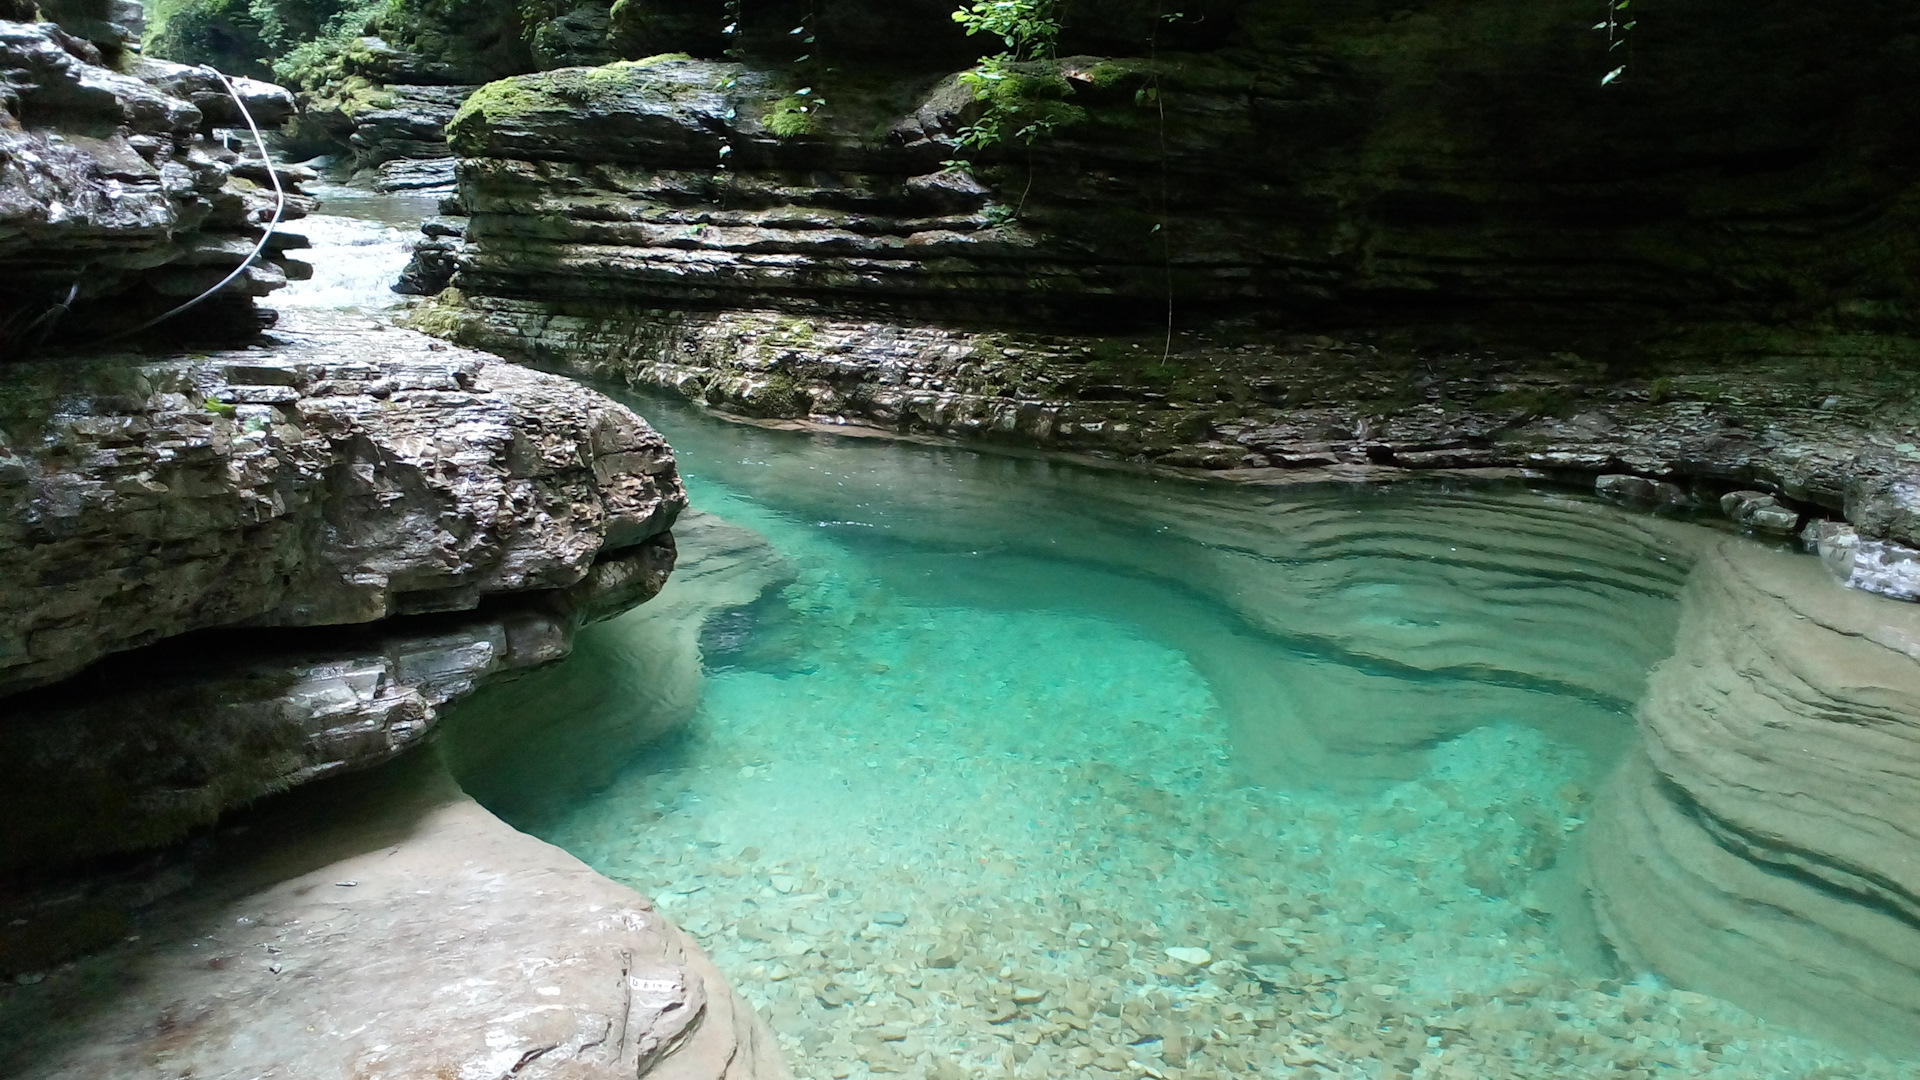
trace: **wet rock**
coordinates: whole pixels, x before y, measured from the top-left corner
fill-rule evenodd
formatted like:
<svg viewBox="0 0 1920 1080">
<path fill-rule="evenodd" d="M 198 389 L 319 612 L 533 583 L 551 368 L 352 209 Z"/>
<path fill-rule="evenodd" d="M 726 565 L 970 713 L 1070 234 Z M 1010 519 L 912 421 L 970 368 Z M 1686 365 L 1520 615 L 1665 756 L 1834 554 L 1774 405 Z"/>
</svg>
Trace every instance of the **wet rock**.
<svg viewBox="0 0 1920 1080">
<path fill-rule="evenodd" d="M 1890 541 L 1863 540 L 1853 527 L 1837 522 L 1817 520 L 1809 523 L 1803 534 L 1803 543 L 1820 557 L 1824 565 L 1840 580 L 1851 587 L 1900 600 L 1920 600 L 1920 551 Z"/>
<path fill-rule="evenodd" d="M 473 609 L 486 596 L 571 588 L 589 577 L 599 559 L 664 533 L 686 501 L 665 442 L 629 411 L 575 384 L 404 333 L 330 324 L 287 335 L 283 349 L 156 361 L 130 357 L 5 367 L 7 431 L 33 440 L 8 446 L 0 486 L 0 691 L 14 691 L 68 676 L 99 657 L 198 629 L 236 626 L 312 626 L 371 621 L 399 614 Z"/>
<path fill-rule="evenodd" d="M 0 1023 L 7 1075 L 38 1080 L 112 1080 L 166 1073 L 255 1076 L 297 1061 L 313 1077 L 514 1076 L 577 1079 L 670 1073 L 724 1080 L 783 1080 L 788 1075 L 764 1024 L 732 992 L 701 951 L 642 897 L 601 877 L 569 855 L 512 829 L 463 796 L 429 758 L 347 783 L 310 789 L 249 819 L 247 829 L 222 834 L 195 864 L 176 862 L 149 881 L 129 935 L 103 952 L 9 989 Z M 179 1038 L 180 1025 L 226 1033 L 220 1038 Z"/>
<path fill-rule="evenodd" d="M 1595 478 L 1595 491 L 1602 496 L 1629 504 L 1649 504 L 1665 507 L 1683 507 L 1693 503 L 1692 496 L 1683 488 L 1668 481 L 1657 481 L 1629 474 L 1606 474 Z"/>
<path fill-rule="evenodd" d="M 1207 949 L 1195 947 L 1183 947 L 1175 946 L 1165 950 L 1169 957 L 1181 963 L 1191 966 L 1203 966 L 1211 963 L 1213 958 L 1211 952 Z"/>
<path fill-rule="evenodd" d="M 1784 505 L 1776 498 L 1763 492 L 1743 490 L 1726 493 L 1720 498 L 1720 506 L 1723 513 L 1743 526 L 1761 532 L 1779 535 L 1790 535 L 1798 531 L 1801 517 L 1797 511 Z"/>
<path fill-rule="evenodd" d="M 1920 1023 L 1920 833 L 1909 810 L 1912 778 L 1920 768 L 1920 609 L 1836 586 L 1814 561 L 1727 540 L 1702 559 L 1685 592 L 1677 654 L 1657 667 L 1639 711 L 1644 747 L 1620 770 L 1594 809 L 1587 875 L 1607 937 L 1631 967 L 1655 971 L 1681 985 L 1727 998 L 1778 1020 L 1911 1053 Z"/>
<path fill-rule="evenodd" d="M 0 124 L 0 360 L 44 342 L 96 340 L 176 305 L 181 287 L 216 285 L 225 272 L 206 278 L 180 267 L 205 242 L 253 248 L 275 204 L 271 194 L 238 173 L 245 164 L 212 130 L 215 124 L 239 123 L 238 110 L 210 72 L 150 60 L 130 65 L 131 75 L 115 69 L 92 46 L 63 32 L 55 23 L 3 23 L 0 29 L 0 104 L 7 112 Z M 250 299 L 285 283 L 280 247 L 268 250 L 252 272 L 202 309 L 193 325 L 204 336 L 246 337 L 260 327 Z M 240 93 L 269 119 L 291 102 L 279 87 L 239 80 Z M 299 217 L 311 204 L 294 189 L 283 219 Z"/>
<path fill-rule="evenodd" d="M 203 636 L 97 662 L 83 685 L 61 685 L 12 698 L 0 734 L 0 748 L 18 763 L 13 782 L 0 795 L 0 812 L 13 824 L 0 835 L 0 868 L 16 869 L 160 846 L 262 796 L 332 775 L 381 764 L 418 745 L 437 728 L 447 708 L 487 683 L 568 657 L 579 624 L 625 611 L 658 593 L 674 563 L 672 536 L 665 534 L 596 562 L 587 577 L 574 586 L 494 605 L 485 613 L 389 620 L 371 630 L 292 640 L 253 633 Z"/>
</svg>

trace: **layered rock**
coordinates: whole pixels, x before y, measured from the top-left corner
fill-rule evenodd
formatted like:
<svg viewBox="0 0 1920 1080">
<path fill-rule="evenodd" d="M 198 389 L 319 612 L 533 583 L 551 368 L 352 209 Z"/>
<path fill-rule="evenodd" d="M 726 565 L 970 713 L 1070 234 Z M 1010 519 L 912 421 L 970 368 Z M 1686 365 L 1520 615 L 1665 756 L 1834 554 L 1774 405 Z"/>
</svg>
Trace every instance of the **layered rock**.
<svg viewBox="0 0 1920 1080">
<path fill-rule="evenodd" d="M 470 222 L 459 247 L 436 242 L 415 287 L 456 286 L 420 324 L 475 344 L 567 364 L 753 415 L 1009 440 L 1200 468 L 1528 468 L 1580 483 L 1615 474 L 1680 487 L 1677 505 L 1711 505 L 1735 489 L 1781 500 L 1774 519 L 1845 515 L 1869 539 L 1912 547 L 1913 412 L 1907 270 L 1869 237 L 1910 214 L 1913 170 L 1878 151 L 1891 129 L 1864 120 L 1840 133 L 1829 120 L 1902 109 L 1850 75 L 1802 88 L 1813 97 L 1773 113 L 1734 62 L 1803 49 L 1783 22 L 1740 32 L 1724 54 L 1666 37 L 1630 97 L 1639 128 L 1618 128 L 1621 100 L 1542 71 L 1566 57 L 1559 7 L 1524 25 L 1476 6 L 1445 31 L 1508 35 L 1480 60 L 1449 53 L 1429 20 L 1371 21 L 1246 3 L 1217 12 L 1233 30 L 1189 40 L 1211 51 L 1017 66 L 996 105 L 1003 121 L 1048 124 L 1035 145 L 991 148 L 956 170 L 957 138 L 990 105 L 941 71 L 861 70 L 859 78 L 790 65 L 663 58 L 515 77 L 476 93 L 450 127 Z M 1801 27 L 1838 48 L 1870 24 L 1898 38 L 1911 19 L 1887 7 L 1846 26 Z M 1336 327 L 1329 335 L 1280 333 L 1274 324 Z M 1730 12 L 1699 13 L 1703 42 Z M 1815 225 L 1837 212 L 1873 227 Z M 1862 45 L 1869 69 L 1892 56 Z"/>
<path fill-rule="evenodd" d="M 1741 1003 L 1782 1022 L 1909 1053 L 1920 1030 L 1920 824 L 1912 800 L 1920 774 L 1920 615 L 1911 607 L 1835 587 L 1814 561 L 1730 540 L 1703 556 L 1684 594 L 1677 653 L 1655 669 L 1639 713 L 1644 744 L 1613 779 L 1593 813 L 1587 878 L 1606 935 L 1627 964 Z"/>
<path fill-rule="evenodd" d="M 92 342 L 133 326 L 218 284 L 253 251 L 275 206 L 266 165 L 229 149 L 225 129 L 243 124 L 239 110 L 212 71 L 143 60 L 124 73 L 109 66 L 99 47 L 50 23 L 0 22 L 0 191 L 0 357 L 47 339 Z M 189 327 L 200 333 L 250 334 L 260 325 L 251 301 L 310 271 L 283 253 L 304 243 L 294 234 L 276 236 L 247 271 L 201 308 Z M 292 98 L 277 87 L 240 80 L 240 93 L 261 124 L 272 126 L 291 112 Z M 311 204 L 298 194 L 295 174 L 283 173 L 282 184 L 293 192 L 283 218 L 298 218 Z"/>
<path fill-rule="evenodd" d="M 18 865 L 161 843 L 269 791 L 396 757 L 434 727 L 441 708 L 489 677 L 564 657 L 578 623 L 622 611 L 656 593 L 674 562 L 670 525 L 686 501 L 667 444 L 632 412 L 574 383 L 401 332 L 314 317 L 263 350 L 155 360 L 127 356 L 6 366 L 8 455 L 0 502 L 8 643 L 0 688 L 11 693 L 84 673 L 85 689 L 55 686 L 9 700 L 4 740 L 22 762 L 0 863 Z"/>
<path fill-rule="evenodd" d="M 840 75 L 775 54 L 743 64 L 654 65 L 643 80 L 624 67 L 520 78 L 455 140 L 461 156 L 475 160 L 469 194 L 519 195 L 520 210 L 490 209 L 497 261 L 475 252 L 474 291 L 558 301 L 590 295 L 804 309 L 1131 325 L 1161 322 L 1170 296 L 1190 326 L 1229 312 L 1329 322 L 1465 320 L 1491 330 L 1546 324 L 1556 345 L 1594 329 L 1636 336 L 1647 320 L 1814 316 L 1910 330 L 1909 269 L 1871 239 L 1911 215 L 1913 170 L 1896 152 L 1905 65 L 1896 43 L 1914 30 L 1911 14 L 1891 4 L 1812 22 L 1786 4 L 1696 11 L 1643 38 L 1636 83 L 1604 91 L 1579 59 L 1588 12 L 1573 2 L 1546 5 L 1522 21 L 1497 3 L 1408 20 L 1251 2 L 1220 13 L 1209 52 L 1158 52 L 1136 40 L 1131 55 L 1016 66 L 991 98 L 1003 125 L 1040 124 L 1040 137 L 976 152 L 971 178 L 942 168 L 985 105 L 949 75 L 945 12 L 903 11 L 929 41 L 924 60 L 895 54 L 888 69 L 857 54 Z M 1786 85 L 1767 75 L 1816 47 L 1855 59 L 1855 70 Z M 524 241 L 523 272 L 571 255 L 569 281 L 534 282 L 515 275 L 516 241 Z M 526 202 L 540 192 L 577 211 L 542 226 Z M 692 33 L 680 47 L 711 56 Z"/>
<path fill-rule="evenodd" d="M 535 831 L 606 785 L 646 747 L 674 734 L 695 712 L 703 686 L 702 630 L 727 613 L 749 606 L 777 583 L 791 579 L 794 570 L 763 536 L 701 512 L 689 511 L 675 523 L 675 544 L 683 563 L 668 594 L 580 636 L 574 664 L 529 673 L 449 713 L 435 749 L 464 789 L 515 825 Z"/>
<path fill-rule="evenodd" d="M 692 1076 L 720 1080 L 782 1080 L 788 1075 L 764 1023 L 736 997 L 697 946 L 636 894 L 603 878 L 571 856 L 505 826 L 462 794 L 430 758 L 418 758 L 353 782 L 308 790 L 237 823 L 196 856 L 178 855 L 79 904 L 70 895 L 24 913 L 0 935 L 0 955 L 14 961 L 22 942 L 64 920 L 68 935 L 107 924 L 111 948 L 24 984 L 0 987 L 0 1066 L 11 1076 L 49 1078 L 143 1077 L 155 1072 L 262 1076 L 298 1063 L 302 1075 L 318 1078 L 456 1076 L 568 1077 Z M 116 904 L 139 895 L 131 914 Z"/>
<path fill-rule="evenodd" d="M 5 368 L 8 441 L 4 525 L 6 663 L 0 686 L 12 690 L 65 677 L 98 657 L 196 629 L 228 625 L 305 626 L 372 621 L 396 614 L 471 609 L 488 595 L 568 588 L 586 578 L 597 558 L 665 533 L 685 499 L 666 443 L 631 412 L 576 384 L 398 331 L 334 327 L 287 335 L 279 349 L 150 362 L 131 357 L 15 365 Z"/>
</svg>

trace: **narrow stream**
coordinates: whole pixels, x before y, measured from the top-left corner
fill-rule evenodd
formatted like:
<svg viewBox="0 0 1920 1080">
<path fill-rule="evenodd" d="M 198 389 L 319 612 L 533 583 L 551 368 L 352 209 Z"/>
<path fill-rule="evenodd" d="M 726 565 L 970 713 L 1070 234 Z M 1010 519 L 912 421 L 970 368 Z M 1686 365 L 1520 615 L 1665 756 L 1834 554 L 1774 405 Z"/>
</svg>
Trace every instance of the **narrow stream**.
<svg viewBox="0 0 1920 1080">
<path fill-rule="evenodd" d="M 657 601 L 584 632 L 572 661 L 480 693 L 448 720 L 440 750 L 470 793 L 503 817 L 657 900 L 769 1020 L 800 1077 L 1404 1077 L 1909 1076 L 1908 1070 L 1769 1026 L 1723 1001 L 1615 971 L 1583 898 L 1579 852 L 1592 789 L 1636 735 L 1631 713 L 1649 668 L 1670 652 L 1677 598 L 1697 531 L 1566 495 L 1489 489 L 1268 490 L 1156 480 L 1040 459 L 724 423 L 674 401 L 629 398 L 674 444 L 697 511 L 679 527 L 681 567 Z M 375 227 L 309 219 L 329 279 L 300 286 L 294 305 L 379 307 L 364 283 L 397 270 L 392 237 L 352 245 Z"/>
</svg>

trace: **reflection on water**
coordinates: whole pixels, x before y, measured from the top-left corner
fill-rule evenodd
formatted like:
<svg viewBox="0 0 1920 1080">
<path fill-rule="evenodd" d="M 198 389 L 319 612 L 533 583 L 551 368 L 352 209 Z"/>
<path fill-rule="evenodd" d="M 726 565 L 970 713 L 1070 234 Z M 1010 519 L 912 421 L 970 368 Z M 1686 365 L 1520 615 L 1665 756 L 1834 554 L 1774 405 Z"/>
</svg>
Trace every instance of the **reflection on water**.
<svg viewBox="0 0 1920 1080">
<path fill-rule="evenodd" d="M 1576 499 L 1527 493 L 1350 492 L 1272 493 L 1161 482 L 1039 461 L 723 425 L 666 402 L 639 403 L 675 444 L 702 515 L 681 528 L 682 566 L 658 601 L 586 633 L 576 661 L 477 697 L 449 722 L 443 748 L 468 789 L 505 816 L 659 900 L 771 1020 L 801 1076 L 1483 1077 L 1913 1075 L 1765 1025 L 1729 1004 L 1610 967 L 1576 874 L 1591 791 L 1635 735 L 1630 715 L 1650 665 L 1668 653 L 1692 532 Z"/>
</svg>

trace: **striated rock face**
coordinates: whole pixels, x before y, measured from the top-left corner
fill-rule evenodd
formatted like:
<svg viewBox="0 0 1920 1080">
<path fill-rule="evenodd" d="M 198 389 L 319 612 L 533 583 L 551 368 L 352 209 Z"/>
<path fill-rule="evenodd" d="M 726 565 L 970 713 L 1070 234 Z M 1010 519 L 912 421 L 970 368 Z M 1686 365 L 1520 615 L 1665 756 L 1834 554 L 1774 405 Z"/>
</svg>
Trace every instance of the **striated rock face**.
<svg viewBox="0 0 1920 1080">
<path fill-rule="evenodd" d="M 1230 314 L 1349 325 L 1364 321 L 1461 322 L 1565 345 L 1571 336 L 1643 336 L 1650 322 L 1812 318 L 1911 332 L 1911 266 L 1872 238 L 1912 217 L 1915 172 L 1896 135 L 1908 115 L 1913 13 L 1891 3 L 1820 17 L 1784 3 L 1697 8 L 1639 36 L 1631 85 L 1601 88 L 1586 5 L 1558 0 L 1520 15 L 1495 2 L 1390 21 L 1371 11 L 1266 3 L 1224 4 L 1205 33 L 1159 47 L 1120 31 L 1096 43 L 1121 53 L 1018 67 L 1007 94 L 1012 122 L 1050 125 L 1030 148 L 1017 140 L 975 157 L 972 175 L 943 168 L 982 106 L 952 78 L 944 43 L 964 40 L 932 5 L 897 12 L 929 45 L 885 66 L 859 55 L 838 75 L 795 63 L 775 47 L 745 64 L 700 61 L 547 72 L 506 81 L 451 129 L 476 221 L 472 292 L 555 301 L 592 296 L 947 320 L 982 316 L 1103 327 L 1160 323 L 1170 295 L 1189 325 Z M 1782 67 L 1827 51 L 1854 60 L 1854 70 L 1781 81 Z M 651 43 L 713 57 L 701 34 Z M 538 267 L 564 264 L 566 278 L 538 280 Z M 770 126 L 769 117 L 804 106 L 796 121 Z"/>
<path fill-rule="evenodd" d="M 570 855 L 507 827 L 464 796 L 430 758 L 415 758 L 398 769 L 298 795 L 219 837 L 197 867 L 177 861 L 139 885 L 151 894 L 108 951 L 59 968 L 35 984 L 0 987 L 0 1068 L 13 1077 L 93 1079 L 169 1075 L 268 1075 L 298 1061 L 302 1076 L 327 1079 L 450 1076 L 589 1078 L 688 1076 L 722 1080 L 784 1080 L 788 1075 L 764 1024 L 736 997 L 697 946 L 638 895 L 597 875 Z"/>
<path fill-rule="evenodd" d="M 124 358 L 11 365 L 2 369 L 7 449 L 0 484 L 0 604 L 7 635 L 0 650 L 0 690 L 15 690 L 65 677 L 102 655 L 199 629 L 224 626 L 305 626 L 366 622 L 397 614 L 472 609 L 486 596 L 570 588 L 588 576 L 598 558 L 664 534 L 686 500 L 665 442 L 631 412 L 576 384 L 397 331 L 335 327 L 287 334 L 277 349 L 155 362 Z"/>
<path fill-rule="evenodd" d="M 1836 587 L 1814 561 L 1731 541 L 1703 555 L 1684 594 L 1677 654 L 1656 668 L 1639 713 L 1645 746 L 1615 775 L 1593 813 L 1588 878 L 1604 932 L 1627 964 L 1742 1003 L 1776 1020 L 1910 1053 L 1920 1030 L 1920 822 L 1913 801 L 1920 774 L 1920 615 L 1914 608 Z"/>
<path fill-rule="evenodd" d="M 95 664 L 78 681 L 10 698 L 0 744 L 16 768 L 0 802 L 0 869 L 46 866 L 77 858 L 164 845 L 259 797 L 335 774 L 374 766 L 416 747 L 437 728 L 445 707 L 493 680 L 566 658 L 580 624 L 622 612 L 657 595 L 675 561 L 673 536 L 665 532 L 596 563 L 580 584 L 452 616 L 403 618 L 331 633 L 269 636 L 209 632 Z"/>
<path fill-rule="evenodd" d="M 448 73 L 432 70 L 409 70 L 375 62 L 385 52 L 367 49 L 366 42 L 380 43 L 371 37 L 340 59 L 348 75 L 302 96 L 302 110 L 292 130 L 294 145 L 305 152 L 319 153 L 348 152 L 348 169 L 380 190 L 451 193 L 454 178 L 452 157 L 444 128 L 475 86 L 439 81 Z"/>
<path fill-rule="evenodd" d="M 463 340 L 632 385 L 661 389 L 730 412 L 1037 445 L 1205 470 L 1429 470 L 1519 468 L 1576 481 L 1612 476 L 1605 489 L 1627 501 L 1658 502 L 1653 484 L 1665 483 L 1675 508 L 1717 504 L 1723 492 L 1761 487 L 1785 500 L 1783 529 L 1790 531 L 1800 508 L 1848 518 L 1869 538 L 1920 548 L 1920 456 L 1908 441 L 1920 425 L 1907 370 L 1863 360 L 1834 369 L 1808 368 L 1790 357 L 1747 364 L 1737 375 L 1709 366 L 1627 378 L 1571 355 L 1534 360 L 1481 350 L 1438 352 L 1295 334 L 1237 342 L 1225 335 L 1180 337 L 1169 353 L 1161 336 L 1099 336 L 977 331 L 753 312 L 663 312 L 622 306 L 587 314 L 556 314 L 551 304 L 459 292 L 418 313 L 419 325 Z M 471 265 L 472 247 L 452 261 Z"/>
<path fill-rule="evenodd" d="M 1809 515 L 1847 518 L 1867 540 L 1916 546 L 1912 303 L 1906 258 L 1871 241 L 1912 214 L 1915 172 L 1881 122 L 1908 109 L 1852 75 L 1808 82 L 1786 103 L 1752 75 L 1814 42 L 1881 72 L 1916 30 L 1910 13 L 1878 6 L 1845 25 L 1770 8 L 1763 28 L 1727 7 L 1676 16 L 1622 95 L 1575 71 L 1573 5 L 1549 5 L 1523 19 L 1493 4 L 1402 20 L 1247 2 L 1208 13 L 1230 29 L 1180 36 L 1183 52 L 1154 54 L 1126 32 L 1069 31 L 1142 56 L 1076 57 L 1017 70 L 1015 114 L 1055 121 L 1041 140 L 977 154 L 969 170 L 946 166 L 984 106 L 946 71 L 882 69 L 863 53 L 842 77 L 783 62 L 656 59 L 517 76 L 478 91 L 449 125 L 469 225 L 429 246 L 410 287 L 454 286 L 418 325 L 472 344 L 580 367 L 751 415 L 1023 442 L 1197 468 L 1527 468 L 1583 484 L 1613 474 L 1677 488 L 1674 506 L 1713 505 L 1736 489 L 1778 501 L 1734 516 L 1744 527 L 1790 533 Z M 1369 330 L 1298 334 L 1309 324 Z"/>
<path fill-rule="evenodd" d="M 642 749 L 681 728 L 699 704 L 703 680 L 701 632 L 719 614 L 747 607 L 775 584 L 792 579 L 795 570 L 761 535 L 698 511 L 688 511 L 675 523 L 675 546 L 685 564 L 667 594 L 600 627 L 582 630 L 573 664 L 526 674 L 449 713 L 435 750 L 464 789 L 517 826 L 531 829 L 578 805 L 576 801 L 604 788 Z"/>
<path fill-rule="evenodd" d="M 402 332 L 313 315 L 265 350 L 157 360 L 125 356 L 0 367 L 6 451 L 0 484 L 0 606 L 6 631 L 0 691 L 12 695 L 0 737 L 18 765 L 0 832 L 0 866 L 24 867 L 165 843 L 264 793 L 396 757 L 432 731 L 443 707 L 489 679 L 565 657 L 578 624 L 622 611 L 657 594 L 674 561 L 671 525 L 686 500 L 667 444 L 632 412 L 574 383 Z"/>
<path fill-rule="evenodd" d="M 44 339 L 93 342 L 189 299 L 220 281 L 253 249 L 273 208 L 265 164 L 229 149 L 220 129 L 241 125 L 239 111 L 211 72 L 158 61 L 139 61 L 124 73 L 109 66 L 99 47 L 50 23 L 0 22 L 0 359 Z M 252 333 L 260 324 L 251 300 L 311 271 L 283 254 L 305 242 L 289 233 L 270 242 L 262 258 L 184 326 L 203 335 Z M 277 87 L 240 80 L 241 93 L 261 124 L 271 126 L 291 113 L 292 97 Z M 311 204 L 297 193 L 296 175 L 285 171 L 282 182 L 294 191 L 285 218 L 298 218 Z"/>
</svg>

